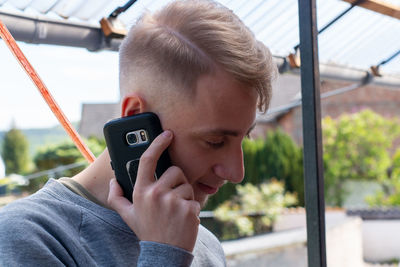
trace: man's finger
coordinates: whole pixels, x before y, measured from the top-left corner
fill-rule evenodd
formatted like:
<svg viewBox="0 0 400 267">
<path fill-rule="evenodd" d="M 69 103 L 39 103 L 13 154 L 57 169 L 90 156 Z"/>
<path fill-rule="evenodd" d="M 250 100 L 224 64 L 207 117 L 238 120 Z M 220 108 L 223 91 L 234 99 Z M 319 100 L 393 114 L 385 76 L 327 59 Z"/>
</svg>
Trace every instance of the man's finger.
<svg viewBox="0 0 400 267">
<path fill-rule="evenodd" d="M 122 216 L 123 216 L 130 207 L 132 204 L 129 200 L 124 197 L 122 188 L 119 185 L 115 178 L 110 181 L 110 185 L 108 198 L 107 201 L 109 207 L 110 207 Z"/>
<path fill-rule="evenodd" d="M 156 169 L 157 163 L 161 155 L 167 148 L 170 144 L 172 140 L 173 135 L 171 131 L 167 130 L 163 132 L 163 133 L 156 137 L 147 149 L 140 158 L 138 171 L 136 183 L 135 187 L 150 184 L 154 182 L 154 174 Z"/>
<path fill-rule="evenodd" d="M 188 182 L 183 172 L 179 167 L 175 166 L 172 166 L 167 169 L 159 179 L 157 182 L 159 187 L 160 186 L 164 188 L 172 189 L 182 184 L 188 183 Z"/>
<path fill-rule="evenodd" d="M 186 200 L 194 200 L 194 194 L 193 189 L 191 185 L 187 183 L 183 184 L 182 184 L 174 189 L 171 193 L 174 194 L 179 197 Z"/>
</svg>

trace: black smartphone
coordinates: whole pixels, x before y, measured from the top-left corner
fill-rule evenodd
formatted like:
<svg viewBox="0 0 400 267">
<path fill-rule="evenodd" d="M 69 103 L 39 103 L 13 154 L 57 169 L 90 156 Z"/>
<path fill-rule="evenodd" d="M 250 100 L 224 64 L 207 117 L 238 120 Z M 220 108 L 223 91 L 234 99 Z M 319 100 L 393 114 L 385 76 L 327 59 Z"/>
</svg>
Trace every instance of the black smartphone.
<svg viewBox="0 0 400 267">
<path fill-rule="evenodd" d="M 157 115 L 153 113 L 148 112 L 113 120 L 106 123 L 103 130 L 108 150 L 111 160 L 111 165 L 114 171 L 117 180 L 124 192 L 124 196 L 132 202 L 132 198 L 133 188 L 135 184 L 140 158 L 143 153 L 149 146 L 154 139 L 163 131 L 161 125 L 160 121 Z M 165 150 L 158 161 L 156 170 L 154 174 L 154 179 L 158 179 L 171 165 L 171 162 L 167 150 Z"/>
</svg>

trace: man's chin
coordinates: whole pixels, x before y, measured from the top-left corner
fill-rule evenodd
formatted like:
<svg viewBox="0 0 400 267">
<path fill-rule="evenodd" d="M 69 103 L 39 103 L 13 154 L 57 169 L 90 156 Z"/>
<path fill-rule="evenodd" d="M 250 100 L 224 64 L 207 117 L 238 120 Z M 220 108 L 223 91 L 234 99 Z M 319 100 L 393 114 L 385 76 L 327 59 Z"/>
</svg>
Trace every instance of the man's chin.
<svg viewBox="0 0 400 267">
<path fill-rule="evenodd" d="M 201 196 L 201 198 L 197 198 L 195 199 L 200 205 L 202 210 L 206 205 L 209 197 L 208 195 L 205 196 Z"/>
</svg>

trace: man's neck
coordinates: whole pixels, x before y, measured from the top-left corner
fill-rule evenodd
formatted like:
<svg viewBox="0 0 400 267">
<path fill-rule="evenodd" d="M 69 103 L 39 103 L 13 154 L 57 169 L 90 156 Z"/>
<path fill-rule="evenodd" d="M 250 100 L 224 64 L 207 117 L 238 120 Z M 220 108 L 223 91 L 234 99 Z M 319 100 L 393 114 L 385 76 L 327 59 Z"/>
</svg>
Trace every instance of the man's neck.
<svg viewBox="0 0 400 267">
<path fill-rule="evenodd" d="M 110 161 L 110 157 L 106 148 L 101 155 L 91 164 L 84 170 L 71 178 L 80 184 L 102 203 L 107 206 L 107 200 L 109 189 L 109 183 L 111 179 L 115 177 L 114 173 L 111 168 Z"/>
</svg>

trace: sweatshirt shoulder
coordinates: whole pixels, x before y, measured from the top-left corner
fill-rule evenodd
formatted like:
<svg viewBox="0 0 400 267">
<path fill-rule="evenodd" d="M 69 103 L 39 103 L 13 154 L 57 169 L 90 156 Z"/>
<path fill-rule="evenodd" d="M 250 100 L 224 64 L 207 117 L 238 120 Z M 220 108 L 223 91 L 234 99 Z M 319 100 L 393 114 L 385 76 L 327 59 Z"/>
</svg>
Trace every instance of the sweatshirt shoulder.
<svg viewBox="0 0 400 267">
<path fill-rule="evenodd" d="M 207 229 L 200 224 L 197 243 L 195 249 L 194 254 L 202 255 L 207 256 L 207 260 L 212 262 L 212 266 L 226 266 L 225 255 L 221 244 L 217 237 Z M 209 266 L 210 263 L 205 265 Z M 202 267 L 202 264 L 198 265 Z"/>
<path fill-rule="evenodd" d="M 222 251 L 222 247 L 220 242 L 216 236 L 206 228 L 204 226 L 200 225 L 199 229 L 198 240 L 199 241 L 209 248 L 212 249 L 216 249 L 220 248 Z"/>
<path fill-rule="evenodd" d="M 32 196 L 16 201 L 0 209 L 0 266 L 18 266 L 22 263 L 26 266 L 73 266 L 73 260 L 68 253 L 80 244 L 70 237 L 79 231 L 80 219 L 81 216 L 78 208 L 72 209 L 70 204 L 60 205 L 61 201 L 48 195 L 32 195 Z M 69 245 L 69 250 L 64 247 Z M 30 262 L 25 262 L 28 257 Z"/>
<path fill-rule="evenodd" d="M 0 209 L 0 232 L 19 231 L 29 230 L 31 232 L 38 226 L 42 226 L 42 229 L 49 229 L 53 226 L 55 227 L 59 224 L 61 228 L 64 225 L 76 226 L 77 222 L 79 223 L 81 216 L 81 210 L 75 205 L 64 202 L 48 193 L 40 191 L 30 196 L 13 202 Z"/>
</svg>

